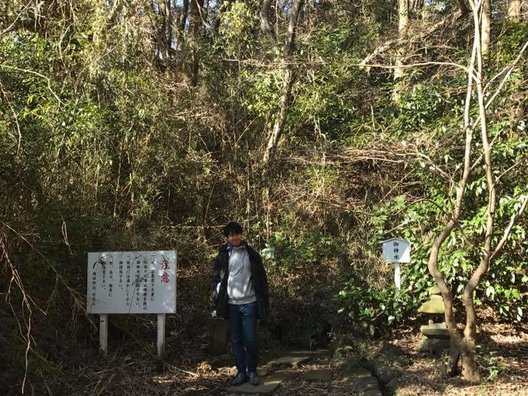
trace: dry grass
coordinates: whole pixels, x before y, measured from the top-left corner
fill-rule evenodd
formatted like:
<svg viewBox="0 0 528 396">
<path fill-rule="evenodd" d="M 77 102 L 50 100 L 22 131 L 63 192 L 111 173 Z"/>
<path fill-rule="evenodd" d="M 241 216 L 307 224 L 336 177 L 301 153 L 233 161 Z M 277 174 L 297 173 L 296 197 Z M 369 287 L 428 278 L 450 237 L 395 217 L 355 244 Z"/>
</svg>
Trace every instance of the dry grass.
<svg viewBox="0 0 528 396">
<path fill-rule="evenodd" d="M 225 389 L 235 372 L 231 357 L 227 355 L 214 358 L 208 355 L 208 333 L 206 328 L 191 337 L 184 336 L 179 332 L 173 332 L 168 341 L 168 353 L 165 363 L 158 362 L 154 354 L 155 342 L 140 347 L 132 340 L 125 340 L 105 359 L 97 355 L 95 349 L 79 351 L 79 364 L 74 367 L 63 367 L 59 374 L 51 378 L 42 376 L 38 382 L 45 384 L 41 390 L 47 394 L 92 395 L 225 395 Z M 467 384 L 459 377 L 446 376 L 445 358 L 432 358 L 417 352 L 420 335 L 408 332 L 396 334 L 394 340 L 371 340 L 366 343 L 374 350 L 384 344 L 390 343 L 405 356 L 405 366 L 400 366 L 403 374 L 389 382 L 388 388 L 393 389 L 398 396 L 425 395 L 465 395 L 469 396 L 486 395 L 528 395 L 528 328 L 489 323 L 480 328 L 478 358 L 485 381 L 480 385 Z M 335 368 L 335 362 L 327 355 L 321 355 L 298 367 L 294 376 L 283 383 L 275 394 L 281 396 L 291 395 L 306 396 L 328 395 L 341 396 L 351 394 L 340 383 L 340 371 Z M 289 353 L 283 347 L 265 338 L 262 347 L 262 374 L 266 371 L 266 362 Z M 333 369 L 331 381 L 307 381 L 305 375 L 309 371 Z M 18 394 L 19 388 L 13 387 L 11 394 Z M 36 387 L 32 390 L 37 394 L 42 394 Z"/>
</svg>

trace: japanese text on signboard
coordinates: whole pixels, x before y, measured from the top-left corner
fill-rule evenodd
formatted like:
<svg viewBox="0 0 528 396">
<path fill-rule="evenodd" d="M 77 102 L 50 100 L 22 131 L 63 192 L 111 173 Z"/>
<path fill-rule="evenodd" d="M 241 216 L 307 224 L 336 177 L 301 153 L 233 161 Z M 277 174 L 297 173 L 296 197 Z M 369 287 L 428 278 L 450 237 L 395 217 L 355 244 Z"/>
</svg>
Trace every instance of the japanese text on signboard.
<svg viewBox="0 0 528 396">
<path fill-rule="evenodd" d="M 87 309 L 89 313 L 174 313 L 176 309 L 176 251 L 139 251 L 137 252 L 94 252 L 88 253 L 88 268 Z"/>
</svg>

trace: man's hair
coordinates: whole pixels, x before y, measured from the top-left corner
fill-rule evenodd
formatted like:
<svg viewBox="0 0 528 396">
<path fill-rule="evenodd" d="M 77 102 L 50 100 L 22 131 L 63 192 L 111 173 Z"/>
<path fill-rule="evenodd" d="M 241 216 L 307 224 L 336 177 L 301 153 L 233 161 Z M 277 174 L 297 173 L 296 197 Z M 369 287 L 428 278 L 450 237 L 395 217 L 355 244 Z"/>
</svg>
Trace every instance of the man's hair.
<svg viewBox="0 0 528 396">
<path fill-rule="evenodd" d="M 223 228 L 223 233 L 226 238 L 231 234 L 235 235 L 239 235 L 243 233 L 243 229 L 241 225 L 239 223 L 235 222 L 230 222 Z"/>
</svg>

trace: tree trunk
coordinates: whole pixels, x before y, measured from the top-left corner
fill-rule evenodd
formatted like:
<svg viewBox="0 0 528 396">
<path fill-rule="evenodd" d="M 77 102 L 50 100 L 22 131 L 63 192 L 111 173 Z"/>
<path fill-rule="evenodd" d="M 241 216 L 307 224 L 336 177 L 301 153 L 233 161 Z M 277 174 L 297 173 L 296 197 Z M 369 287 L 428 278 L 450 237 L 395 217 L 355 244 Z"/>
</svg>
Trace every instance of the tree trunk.
<svg viewBox="0 0 528 396">
<path fill-rule="evenodd" d="M 457 2 L 459 6 L 460 10 L 463 16 L 469 13 L 469 8 L 466 2 L 466 0 L 457 0 Z"/>
<path fill-rule="evenodd" d="M 521 0 L 509 0 L 508 7 L 508 18 L 513 21 L 517 21 L 517 22 L 521 20 L 521 12 L 522 6 L 521 8 L 522 3 Z"/>
<path fill-rule="evenodd" d="M 416 14 L 420 14 L 421 11 L 424 5 L 424 0 L 411 0 L 411 2 L 409 6 L 413 11 Z"/>
<path fill-rule="evenodd" d="M 274 122 L 273 128 L 269 134 L 262 162 L 262 181 L 264 184 L 262 191 L 262 203 L 265 211 L 264 218 L 267 238 L 271 236 L 271 224 L 270 213 L 271 209 L 270 198 L 270 183 L 268 183 L 269 170 L 269 163 L 279 141 L 287 115 L 291 94 L 294 77 L 293 65 L 291 63 L 294 50 L 295 36 L 297 27 L 297 23 L 302 6 L 304 0 L 294 0 L 290 13 L 290 17 L 288 29 L 288 33 L 284 47 L 283 63 L 284 73 L 283 85 L 279 107 L 279 110 Z"/>
<path fill-rule="evenodd" d="M 398 38 L 401 42 L 404 39 L 407 33 L 409 22 L 409 0 L 399 0 Z M 403 59 L 404 53 L 403 46 L 400 46 L 397 53 L 396 64 L 397 67 L 394 70 L 394 79 L 396 80 L 402 77 L 404 73 L 401 67 L 403 64 Z"/>
<path fill-rule="evenodd" d="M 157 31 L 156 44 L 157 50 L 164 63 L 170 58 L 170 54 L 172 37 L 172 30 L 171 25 L 172 15 L 171 4 L 171 0 L 164 0 L 166 1 L 158 2 L 152 1 L 152 9 L 154 14 L 159 14 L 161 18 L 161 22 L 159 27 L 157 27 Z"/>
<path fill-rule="evenodd" d="M 271 4 L 271 0 L 263 0 L 260 12 L 260 26 L 262 31 L 269 39 L 272 43 L 276 42 L 274 31 L 269 19 L 269 12 Z"/>
<path fill-rule="evenodd" d="M 171 57 L 172 43 L 172 13 L 171 0 L 166 0 L 165 5 L 165 36 L 164 34 L 165 40 L 165 57 L 167 60 Z"/>
<path fill-rule="evenodd" d="M 182 5 L 181 12 L 178 19 L 178 23 L 177 27 L 179 36 L 182 36 L 184 31 L 186 22 L 188 17 L 189 7 L 189 0 L 183 0 Z"/>
<path fill-rule="evenodd" d="M 202 18 L 201 15 L 203 8 L 204 0 L 191 0 L 190 17 L 191 17 L 190 24 L 191 43 L 192 53 L 190 69 L 191 86 L 193 87 L 197 86 L 198 82 L 199 72 L 199 60 L 198 49 L 200 38 L 200 30 Z"/>
<path fill-rule="evenodd" d="M 481 30 L 480 34 L 481 38 L 481 43 L 482 55 L 484 56 L 488 54 L 490 48 L 491 34 L 491 0 L 482 0 L 482 6 L 481 4 L 482 9 L 481 16 Z"/>
<path fill-rule="evenodd" d="M 275 120 L 273 128 L 269 135 L 267 145 L 264 153 L 263 160 L 264 170 L 266 168 L 280 137 L 286 117 L 290 99 L 293 80 L 293 67 L 291 63 L 291 59 L 293 54 L 295 37 L 297 26 L 297 22 L 300 12 L 302 6 L 303 0 L 294 0 L 294 1 L 291 11 L 287 37 L 284 49 L 284 53 L 283 66 L 285 69 L 282 92 L 280 102 L 279 112 Z"/>
<path fill-rule="evenodd" d="M 458 223 L 461 214 L 463 201 L 468 180 L 471 170 L 471 151 L 473 134 L 470 117 L 471 101 L 474 83 L 473 78 L 473 72 L 475 63 L 477 56 L 477 48 L 480 44 L 475 37 L 473 45 L 472 53 L 468 67 L 467 85 L 465 102 L 464 117 L 465 147 L 464 153 L 463 172 L 456 189 L 456 195 L 452 213 L 450 218 L 434 242 L 429 256 L 428 265 L 429 272 L 433 277 L 441 292 L 444 301 L 445 309 L 445 318 L 446 324 L 450 333 L 451 342 L 450 361 L 451 368 L 450 372 L 454 375 L 457 372 L 459 357 L 462 356 L 463 364 L 470 365 L 467 361 L 469 357 L 469 362 L 474 361 L 472 354 L 472 350 L 458 332 L 454 315 L 453 304 L 453 296 L 445 281 L 443 276 L 438 267 L 438 258 L 441 247 Z"/>
<path fill-rule="evenodd" d="M 278 142 L 278 140 L 281 134 L 285 119 L 286 119 L 287 111 L 291 95 L 291 91 L 293 80 L 293 72 L 290 66 L 285 69 L 284 82 L 281 98 L 279 112 L 275 120 L 273 128 L 270 134 L 265 152 L 263 159 L 264 165 L 268 163 L 273 152 Z"/>
<path fill-rule="evenodd" d="M 474 291 L 489 268 L 492 254 L 492 242 L 494 230 L 494 221 L 496 202 L 496 193 L 491 151 L 492 152 L 490 143 L 488 139 L 486 107 L 483 84 L 483 74 L 484 66 L 483 62 L 484 44 L 480 49 L 477 45 L 477 67 L 474 71 L 478 105 L 479 111 L 479 124 L 480 128 L 484 162 L 485 162 L 486 181 L 488 192 L 487 220 L 483 252 L 479 265 L 472 275 L 464 290 L 464 302 L 466 313 L 466 324 L 464 332 L 465 340 L 471 353 L 463 361 L 463 373 L 465 378 L 472 381 L 479 381 L 480 377 L 473 353 L 475 347 L 476 331 L 476 316 L 474 306 Z M 474 6 L 475 41 L 478 41 L 478 9 Z M 484 32 L 485 19 L 483 17 L 482 22 L 482 27 Z M 484 43 L 484 38 L 480 43 Z"/>
<path fill-rule="evenodd" d="M 395 82 L 393 93 L 393 100 L 397 103 L 399 103 L 401 94 L 402 86 L 402 81 L 400 80 L 404 77 L 403 61 L 405 54 L 405 49 L 404 45 L 400 43 L 396 55 L 394 73 L 393 77 Z M 409 23 L 409 0 L 399 0 L 398 39 L 402 42 L 407 34 Z"/>
</svg>

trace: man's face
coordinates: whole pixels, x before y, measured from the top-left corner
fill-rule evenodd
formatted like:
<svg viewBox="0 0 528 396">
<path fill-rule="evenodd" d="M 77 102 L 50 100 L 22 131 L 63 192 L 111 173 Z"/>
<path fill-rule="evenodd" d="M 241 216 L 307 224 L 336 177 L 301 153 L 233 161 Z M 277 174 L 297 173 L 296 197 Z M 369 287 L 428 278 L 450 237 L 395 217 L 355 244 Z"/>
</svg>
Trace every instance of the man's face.
<svg viewBox="0 0 528 396">
<path fill-rule="evenodd" d="M 234 246 L 240 246 L 242 243 L 242 234 L 231 234 L 233 233 L 229 234 L 227 238 L 227 242 Z"/>
</svg>

